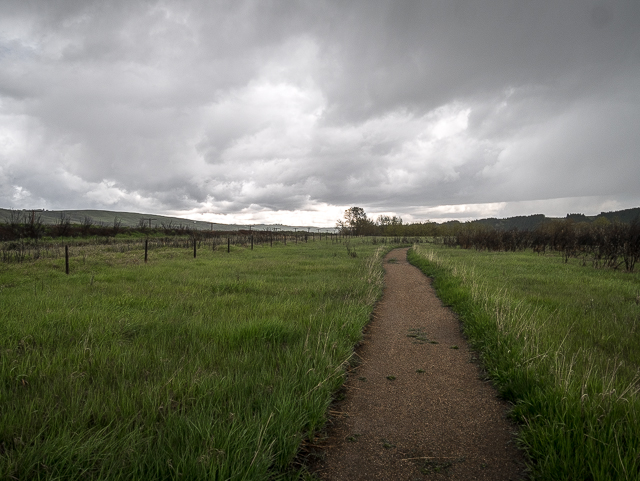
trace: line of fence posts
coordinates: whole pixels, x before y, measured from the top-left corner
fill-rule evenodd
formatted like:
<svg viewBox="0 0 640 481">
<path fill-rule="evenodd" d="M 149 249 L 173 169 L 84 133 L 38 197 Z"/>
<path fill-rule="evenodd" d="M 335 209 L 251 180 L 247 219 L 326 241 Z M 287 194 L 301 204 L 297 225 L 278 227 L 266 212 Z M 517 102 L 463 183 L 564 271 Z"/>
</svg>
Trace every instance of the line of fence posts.
<svg viewBox="0 0 640 481">
<path fill-rule="evenodd" d="M 325 241 L 334 243 L 348 242 L 351 236 L 336 232 L 332 233 L 325 232 Z M 194 258 L 197 258 L 197 250 L 198 240 L 194 237 L 190 237 L 185 241 L 172 241 L 173 246 L 190 247 L 189 241 L 193 242 L 193 250 Z M 250 242 L 251 250 L 254 250 L 254 245 L 256 240 L 253 234 L 248 237 L 250 238 L 234 236 L 234 242 L 239 242 L 245 246 Z M 65 257 L 65 273 L 70 274 L 69 257 L 69 244 L 64 245 Z M 144 244 L 144 263 L 148 262 L 149 239 L 145 237 Z M 219 245 L 219 237 L 215 237 L 212 242 L 212 249 L 215 250 Z M 273 247 L 274 232 L 268 232 L 269 238 L 270 246 Z M 282 242 L 286 247 L 287 238 L 287 234 L 282 231 Z M 267 240 L 263 236 L 259 236 L 256 241 L 260 244 Z M 227 252 L 230 253 L 230 235 L 227 236 Z M 155 242 L 159 242 L 163 245 L 168 245 L 166 237 Z M 315 235 L 310 233 L 304 233 L 305 238 L 306 243 L 310 234 L 315 241 Z M 399 243 L 401 238 L 395 237 L 394 242 Z M 127 242 L 125 247 L 129 250 L 131 243 Z M 630 270 L 633 268 L 633 264 L 629 260 Z M 116 243 L 107 239 L 107 244 Z M 280 236 L 275 236 L 278 243 Z M 322 232 L 320 232 L 320 240 L 322 240 Z M 298 242 L 296 233 L 295 232 L 296 242 Z M 124 252 L 124 246 L 121 251 Z"/>
<path fill-rule="evenodd" d="M 68 276 L 70 272 L 69 261 L 69 246 L 65 244 L 65 272 Z M 144 262 L 148 263 L 148 257 L 149 241 L 147 237 L 144 242 Z M 329 242 L 329 237 L 331 238 L 331 242 L 338 242 L 338 235 L 326 233 L 325 237 L 325 241 Z M 194 236 L 193 241 L 193 257 L 197 258 L 197 240 Z M 230 253 L 231 240 L 229 235 L 227 238 L 227 253 Z M 271 232 L 269 237 L 270 247 L 273 247 L 273 233 Z M 250 235 L 251 251 L 254 247 L 254 236 Z M 284 232 L 282 237 L 283 243 L 286 247 L 287 236 Z M 308 242 L 308 234 L 305 233 L 305 242 Z M 295 242 L 298 243 L 298 236 L 295 234 Z M 215 251 L 215 240 L 212 244 L 212 247 Z M 322 240 L 322 233 L 320 233 L 320 240 Z M 315 236 L 311 239 L 315 241 Z"/>
</svg>

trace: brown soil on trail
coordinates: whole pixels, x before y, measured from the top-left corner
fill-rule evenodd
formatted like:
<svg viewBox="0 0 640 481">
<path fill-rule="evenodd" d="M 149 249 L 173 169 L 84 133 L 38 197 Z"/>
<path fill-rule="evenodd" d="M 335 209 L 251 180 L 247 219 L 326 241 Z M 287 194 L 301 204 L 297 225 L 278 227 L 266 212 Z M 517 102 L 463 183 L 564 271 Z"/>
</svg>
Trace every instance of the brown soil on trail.
<svg viewBox="0 0 640 481">
<path fill-rule="evenodd" d="M 315 453 L 319 460 L 312 465 L 312 471 L 322 480 L 513 480 L 525 479 L 523 458 L 514 443 L 515 426 L 506 418 L 507 405 L 498 399 L 494 388 L 484 381 L 474 353 L 463 338 L 458 319 L 436 296 L 430 280 L 406 261 L 407 249 L 396 249 L 385 257 L 385 291 L 356 354 L 363 362 L 350 373 L 344 389 L 345 399 L 333 407 L 332 418 L 325 438 Z"/>
</svg>

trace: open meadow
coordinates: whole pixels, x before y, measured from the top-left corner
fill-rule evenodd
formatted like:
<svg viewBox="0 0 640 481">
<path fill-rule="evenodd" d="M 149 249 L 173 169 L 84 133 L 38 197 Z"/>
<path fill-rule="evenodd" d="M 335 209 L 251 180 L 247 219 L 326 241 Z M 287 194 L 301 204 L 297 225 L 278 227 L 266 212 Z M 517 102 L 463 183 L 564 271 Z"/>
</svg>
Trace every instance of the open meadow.
<svg viewBox="0 0 640 481">
<path fill-rule="evenodd" d="M 0 479 L 311 479 L 299 454 L 301 445 L 323 427 L 332 396 L 341 385 L 352 354 L 384 285 L 381 256 L 393 246 L 374 238 L 307 240 L 236 246 L 216 241 L 199 247 L 195 259 L 191 240 L 155 240 L 145 264 L 143 239 L 124 238 L 105 245 L 84 241 L 70 246 L 70 275 L 65 274 L 64 248 L 57 244 L 10 256 L 0 266 Z M 480 251 L 417 243 L 408 255 L 411 262 L 433 277 L 440 297 L 460 315 L 464 331 L 501 396 L 513 404 L 512 415 L 520 426 L 519 441 L 528 456 L 532 479 L 637 479 L 640 475 L 640 274 L 594 267 L 556 254 Z"/>
<path fill-rule="evenodd" d="M 490 252 L 430 245 L 417 245 L 409 253 L 409 260 L 433 278 L 438 295 L 459 314 L 470 342 L 479 352 L 487 377 L 492 379 L 501 396 L 513 404 L 512 415 L 521 427 L 519 438 L 529 457 L 532 478 L 548 480 L 637 480 L 640 476 L 640 275 L 619 270 L 597 269 L 572 258 L 567 264 L 561 255 L 540 255 L 530 252 Z"/>
<path fill-rule="evenodd" d="M 319 240 L 307 242 L 241 247 L 200 248 L 196 259 L 191 248 L 159 247 L 151 251 L 146 265 L 142 245 L 72 247 L 70 275 L 65 275 L 64 257 L 43 255 L 39 260 L 0 264 L 0 479 L 267 479 L 296 478 L 304 474 L 296 458 L 301 442 L 322 426 L 334 391 L 343 383 L 344 369 L 383 288 L 380 256 L 390 248 L 365 240 L 352 240 L 348 250 L 344 243 Z"/>
</svg>

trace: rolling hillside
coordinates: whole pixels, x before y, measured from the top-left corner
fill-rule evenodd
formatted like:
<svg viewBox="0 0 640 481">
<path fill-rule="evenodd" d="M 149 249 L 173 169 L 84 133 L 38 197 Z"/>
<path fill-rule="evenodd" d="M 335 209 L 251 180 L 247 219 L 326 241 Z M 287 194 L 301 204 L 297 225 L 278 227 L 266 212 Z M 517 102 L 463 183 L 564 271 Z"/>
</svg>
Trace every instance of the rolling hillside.
<svg viewBox="0 0 640 481">
<path fill-rule="evenodd" d="M 55 224 L 60 221 L 61 215 L 65 215 L 73 224 L 82 224 L 86 218 L 90 218 L 94 225 L 112 226 L 116 220 L 123 227 L 137 227 L 142 222 L 152 227 L 173 226 L 188 226 L 193 229 L 202 230 L 229 231 L 235 231 L 239 229 L 248 229 L 250 225 L 223 224 L 192 220 L 175 217 L 147 214 L 98 210 L 26 210 L 22 211 L 13 211 L 21 214 L 35 212 L 44 224 Z M 314 232 L 333 232 L 334 228 L 319 228 L 304 226 L 287 226 L 279 224 L 270 225 L 262 224 L 254 224 L 250 227 L 255 230 L 310 230 Z M 0 223 L 8 223 L 11 217 L 11 210 L 0 208 Z"/>
</svg>

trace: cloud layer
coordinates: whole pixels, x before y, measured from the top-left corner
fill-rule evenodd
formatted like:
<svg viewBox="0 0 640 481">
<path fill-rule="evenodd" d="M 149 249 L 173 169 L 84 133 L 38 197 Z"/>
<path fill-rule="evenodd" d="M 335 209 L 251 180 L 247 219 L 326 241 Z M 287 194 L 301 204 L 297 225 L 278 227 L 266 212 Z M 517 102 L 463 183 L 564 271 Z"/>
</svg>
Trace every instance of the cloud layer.
<svg viewBox="0 0 640 481">
<path fill-rule="evenodd" d="M 331 225 L 346 206 L 357 205 L 372 213 L 398 213 L 408 220 L 542 213 L 561 216 L 570 211 L 593 213 L 640 204 L 640 3 L 624 1 L 585 2 L 449 1 L 319 1 L 65 1 L 7 1 L 0 6 L 0 206 L 18 208 L 96 208 L 190 215 L 221 221 L 267 221 Z"/>
</svg>

